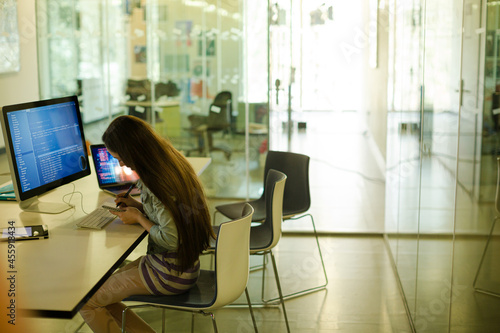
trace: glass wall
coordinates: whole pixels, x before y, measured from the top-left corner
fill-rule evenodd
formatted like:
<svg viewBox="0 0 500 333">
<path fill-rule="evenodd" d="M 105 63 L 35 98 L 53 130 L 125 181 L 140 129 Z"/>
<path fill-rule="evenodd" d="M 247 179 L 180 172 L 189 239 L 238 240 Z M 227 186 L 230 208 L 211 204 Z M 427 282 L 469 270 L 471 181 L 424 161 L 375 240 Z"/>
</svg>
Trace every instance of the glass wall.
<svg viewBox="0 0 500 333">
<path fill-rule="evenodd" d="M 487 252 L 485 247 L 493 220 L 496 176 L 497 136 L 495 105 L 496 82 L 496 37 L 499 13 L 497 3 L 474 0 L 409 1 L 389 1 L 389 10 L 392 17 L 390 27 L 390 70 L 387 151 L 386 222 L 387 237 L 412 323 L 416 332 L 477 332 L 496 331 L 500 329 L 500 321 L 495 314 L 500 299 L 479 293 L 473 286 L 477 274 L 477 286 L 499 294 L 498 268 L 493 254 L 498 245 L 493 237 Z M 482 268 L 478 271 L 483 252 L 485 256 Z"/>
<path fill-rule="evenodd" d="M 192 1 L 188 0 L 57 0 L 37 1 L 40 83 L 41 97 L 45 99 L 75 94 L 79 96 L 87 139 L 92 143 L 98 143 L 102 133 L 113 117 L 125 114 L 136 116 L 151 123 L 160 134 L 168 139 L 187 156 L 210 156 L 213 161 L 202 177 L 209 197 L 258 197 L 262 184 L 261 161 L 267 150 L 268 100 L 267 1 L 219 0 Z M 247 134 L 249 128 L 257 128 L 259 133 L 250 139 Z M 252 30 L 244 29 L 247 20 L 252 20 Z M 255 174 L 259 184 L 253 184 L 250 178 Z M 251 73 L 265 73 L 258 77 Z"/>
</svg>

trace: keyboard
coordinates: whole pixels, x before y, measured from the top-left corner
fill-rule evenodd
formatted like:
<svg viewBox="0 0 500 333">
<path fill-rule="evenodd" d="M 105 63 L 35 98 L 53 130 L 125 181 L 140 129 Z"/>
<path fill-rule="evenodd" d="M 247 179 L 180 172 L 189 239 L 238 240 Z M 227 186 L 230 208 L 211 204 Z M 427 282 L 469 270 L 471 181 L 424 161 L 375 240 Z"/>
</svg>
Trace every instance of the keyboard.
<svg viewBox="0 0 500 333">
<path fill-rule="evenodd" d="M 98 208 L 80 220 L 76 224 L 77 226 L 82 228 L 101 229 L 104 227 L 110 222 L 117 218 L 117 216 L 112 214 L 106 209 L 102 208 Z"/>
</svg>

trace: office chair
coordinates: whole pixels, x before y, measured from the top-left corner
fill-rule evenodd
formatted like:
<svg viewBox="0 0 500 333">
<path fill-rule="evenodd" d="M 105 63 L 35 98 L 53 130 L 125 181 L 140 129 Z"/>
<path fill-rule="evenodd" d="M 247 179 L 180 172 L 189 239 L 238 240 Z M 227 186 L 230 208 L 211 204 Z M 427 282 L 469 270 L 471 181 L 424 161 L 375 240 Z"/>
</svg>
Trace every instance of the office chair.
<svg viewBox="0 0 500 333">
<path fill-rule="evenodd" d="M 476 274 L 475 278 L 473 282 L 473 287 L 475 291 L 497 297 L 500 297 L 500 293 L 494 292 L 476 287 L 479 274 L 485 258 L 495 227 L 497 221 L 500 217 L 500 156 L 497 159 L 497 181 L 496 185 L 495 206 L 495 215 L 488 237 Z"/>
<path fill-rule="evenodd" d="M 198 141 L 198 147 L 187 151 L 186 153 L 188 157 L 193 150 L 207 157 L 209 153 L 213 151 L 222 151 L 227 159 L 229 160 L 232 153 L 230 148 L 213 145 L 213 134 L 218 132 L 229 133 L 231 126 L 232 102 L 232 94 L 228 91 L 223 91 L 218 93 L 211 104 L 210 104 L 208 116 L 192 115 L 188 116 L 191 126 L 188 130 L 196 136 Z"/>
<path fill-rule="evenodd" d="M 269 151 L 266 159 L 264 171 L 266 175 L 269 169 L 274 169 L 280 171 L 287 175 L 287 184 L 285 188 L 283 204 L 283 220 L 296 220 L 307 216 L 310 217 L 325 279 L 325 283 L 318 286 L 291 293 L 282 297 L 285 299 L 289 299 L 325 289 L 328 283 L 328 279 L 316 228 L 313 216 L 306 212 L 309 210 L 311 202 L 309 184 L 309 164 L 310 158 L 305 155 L 288 152 L 273 151 Z M 266 203 L 265 199 L 267 188 L 264 182 L 264 190 L 262 196 L 258 199 L 249 202 L 255 210 L 252 221 L 259 222 L 266 220 Z M 233 218 L 237 213 L 245 204 L 245 202 L 240 202 L 216 206 L 216 210 L 214 214 L 214 222 L 217 212 L 229 218 Z M 277 300 L 277 298 L 267 300 L 267 302 Z"/>
<path fill-rule="evenodd" d="M 173 296 L 135 295 L 128 297 L 125 301 L 143 302 L 147 304 L 131 305 L 123 310 L 122 323 L 122 332 L 125 332 L 126 322 L 126 314 L 128 310 L 141 307 L 155 307 L 162 308 L 162 333 L 165 328 L 165 309 L 172 309 L 192 312 L 191 331 L 194 331 L 194 314 L 199 313 L 211 316 L 214 332 L 218 332 L 215 317 L 211 311 L 222 307 L 235 301 L 245 291 L 255 331 L 257 333 L 257 327 L 250 300 L 246 287 L 249 273 L 249 243 L 250 227 L 253 209 L 250 205 L 246 205 L 236 219 L 221 224 L 218 230 L 215 245 L 215 270 L 202 270 L 195 286 L 185 293 Z"/>
<path fill-rule="evenodd" d="M 141 98 L 148 101 L 151 100 L 151 83 L 149 79 L 136 80 L 132 79 L 128 79 L 125 94 L 129 96 L 131 100 L 135 101 Z"/>
</svg>

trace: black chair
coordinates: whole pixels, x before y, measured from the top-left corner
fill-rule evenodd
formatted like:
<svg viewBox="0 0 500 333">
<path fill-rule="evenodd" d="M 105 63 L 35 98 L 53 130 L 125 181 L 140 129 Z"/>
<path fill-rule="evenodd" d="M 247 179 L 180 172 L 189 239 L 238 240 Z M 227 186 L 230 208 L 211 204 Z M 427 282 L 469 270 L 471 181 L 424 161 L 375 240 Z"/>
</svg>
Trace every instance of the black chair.
<svg viewBox="0 0 500 333">
<path fill-rule="evenodd" d="M 230 148 L 221 146 L 214 146 L 213 141 L 213 134 L 220 132 L 226 134 L 230 133 L 231 127 L 232 103 L 232 94 L 228 91 L 222 91 L 216 95 L 213 102 L 210 104 L 208 116 L 194 115 L 187 116 L 191 126 L 188 130 L 196 136 L 198 147 L 194 149 L 187 150 L 186 155 L 189 156 L 191 152 L 196 151 L 201 155 L 206 156 L 213 151 L 222 151 L 229 161 L 232 151 Z"/>
<path fill-rule="evenodd" d="M 325 289 L 328 283 L 328 279 L 319 241 L 313 215 L 306 213 L 309 209 L 311 204 L 309 184 L 309 163 L 310 159 L 307 155 L 287 152 L 273 151 L 269 151 L 266 159 L 264 171 L 266 175 L 269 169 L 274 169 L 280 171 L 287 175 L 287 184 L 285 188 L 283 204 L 283 220 L 296 220 L 308 216 L 311 220 L 314 234 L 317 245 L 325 279 L 325 283 L 318 286 L 295 292 L 285 295 L 283 299 L 287 299 L 300 296 L 324 289 Z M 266 218 L 266 200 L 265 200 L 267 189 L 264 182 L 264 190 L 260 198 L 249 202 L 255 210 L 252 220 L 254 222 L 263 222 Z M 240 202 L 216 206 L 216 210 L 214 216 L 214 221 L 217 213 L 220 213 L 229 218 L 234 218 L 245 204 L 245 202 Z M 266 301 L 273 301 L 277 298 L 275 298 Z"/>
<path fill-rule="evenodd" d="M 202 270 L 195 286 L 183 294 L 171 296 L 135 295 L 128 297 L 124 301 L 142 302 L 146 304 L 131 305 L 123 310 L 122 321 L 122 333 L 126 328 L 126 314 L 129 309 L 147 307 L 163 308 L 162 319 L 162 333 L 165 328 L 165 308 L 192 312 L 191 330 L 194 330 L 194 314 L 199 313 L 211 316 L 214 331 L 218 332 L 214 314 L 210 311 L 220 308 L 235 301 L 244 291 L 246 296 L 255 332 L 257 332 L 257 327 L 246 285 L 248 280 L 249 270 L 249 241 L 251 218 L 254 209 L 248 204 L 243 209 L 237 219 L 221 224 L 217 231 L 217 239 L 215 245 L 215 270 Z"/>
</svg>

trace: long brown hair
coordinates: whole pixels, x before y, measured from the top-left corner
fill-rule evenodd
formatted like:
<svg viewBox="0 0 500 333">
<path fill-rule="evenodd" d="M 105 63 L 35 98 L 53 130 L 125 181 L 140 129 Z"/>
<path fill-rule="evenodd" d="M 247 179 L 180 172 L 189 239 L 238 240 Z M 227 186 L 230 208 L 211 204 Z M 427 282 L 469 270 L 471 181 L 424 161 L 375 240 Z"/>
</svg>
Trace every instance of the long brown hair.
<svg viewBox="0 0 500 333">
<path fill-rule="evenodd" d="M 150 125 L 141 119 L 131 116 L 120 116 L 113 120 L 103 135 L 102 139 L 107 148 L 119 155 L 123 163 L 135 170 L 144 184 L 170 211 L 178 231 L 178 257 L 182 272 L 189 269 L 198 258 L 200 253 L 209 246 L 210 237 L 216 238 L 210 223 L 210 216 L 203 189 L 195 172 L 190 164 L 183 155 L 172 146 L 170 142 L 158 135 Z"/>
</svg>

